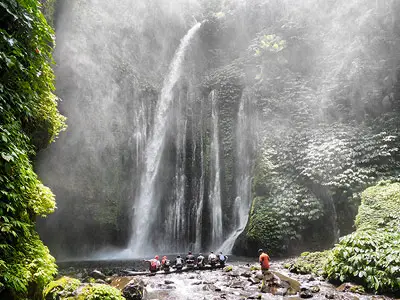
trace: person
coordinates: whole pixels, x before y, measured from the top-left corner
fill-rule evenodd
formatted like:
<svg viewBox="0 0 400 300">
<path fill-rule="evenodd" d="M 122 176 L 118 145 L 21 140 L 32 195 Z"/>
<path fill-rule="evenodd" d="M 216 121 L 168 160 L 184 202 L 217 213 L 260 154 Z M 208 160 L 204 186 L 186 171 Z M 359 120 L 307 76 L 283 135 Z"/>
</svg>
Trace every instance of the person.
<svg viewBox="0 0 400 300">
<path fill-rule="evenodd" d="M 263 277 L 262 282 L 261 289 L 262 291 L 265 285 L 266 277 L 269 273 L 269 269 L 270 265 L 269 266 L 270 257 L 262 250 L 264 249 L 260 249 L 258 250 L 259 256 L 259 262 L 260 264 Z"/>
<path fill-rule="evenodd" d="M 191 251 L 189 251 L 187 256 L 186 257 L 186 262 L 187 268 L 194 268 L 194 264 L 195 260 L 194 256 L 193 256 Z"/>
<path fill-rule="evenodd" d="M 228 257 L 222 254 L 224 253 L 220 252 L 218 257 L 220 266 L 222 267 L 225 266 L 226 260 L 227 262 Z"/>
<path fill-rule="evenodd" d="M 196 263 L 198 268 L 203 268 L 205 265 L 205 259 L 203 255 L 201 254 L 203 253 L 199 253 L 199 255 L 196 260 L 198 261 Z"/>
<path fill-rule="evenodd" d="M 212 250 L 208 257 L 208 261 L 211 266 L 211 267 L 215 267 L 215 266 L 217 262 L 217 258 L 215 254 L 213 252 Z"/>
<path fill-rule="evenodd" d="M 175 267 L 178 271 L 182 270 L 183 266 L 183 262 L 184 264 L 183 260 L 180 255 L 177 255 L 175 263 Z"/>
<path fill-rule="evenodd" d="M 170 260 L 167 259 L 167 256 L 163 256 L 161 263 L 161 269 L 165 272 L 169 272 L 170 270 Z"/>
<path fill-rule="evenodd" d="M 149 271 L 153 273 L 157 272 L 160 268 L 160 264 L 159 257 L 157 254 L 153 259 L 147 260 L 144 261 L 149 263 Z"/>
</svg>

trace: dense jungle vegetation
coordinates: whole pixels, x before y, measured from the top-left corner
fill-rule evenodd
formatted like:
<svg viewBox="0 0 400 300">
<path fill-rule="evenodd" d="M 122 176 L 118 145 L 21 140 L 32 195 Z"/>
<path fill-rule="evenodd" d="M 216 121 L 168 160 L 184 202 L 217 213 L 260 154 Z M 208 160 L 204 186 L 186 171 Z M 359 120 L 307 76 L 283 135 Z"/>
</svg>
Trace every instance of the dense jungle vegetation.
<svg viewBox="0 0 400 300">
<path fill-rule="evenodd" d="M 56 272 L 55 260 L 50 254 L 48 248 L 42 243 L 35 229 L 35 216 L 44 216 L 54 211 L 55 207 L 54 194 L 41 183 L 33 168 L 35 153 L 53 141 L 59 132 L 65 128 L 65 118 L 57 111 L 57 98 L 54 93 L 54 75 L 52 69 L 52 52 L 54 44 L 54 31 L 47 23 L 41 11 L 38 1 L 10 1 L 0 1 L 0 143 L 0 262 L 0 294 L 2 299 L 42 299 L 42 290 Z"/>
</svg>

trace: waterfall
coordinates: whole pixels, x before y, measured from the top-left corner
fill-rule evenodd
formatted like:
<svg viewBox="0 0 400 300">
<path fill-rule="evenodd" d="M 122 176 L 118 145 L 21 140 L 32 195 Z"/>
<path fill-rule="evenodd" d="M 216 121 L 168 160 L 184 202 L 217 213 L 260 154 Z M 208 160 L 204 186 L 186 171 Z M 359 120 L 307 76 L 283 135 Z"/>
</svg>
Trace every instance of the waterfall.
<svg viewBox="0 0 400 300">
<path fill-rule="evenodd" d="M 201 132 L 200 133 L 200 156 L 201 170 L 199 190 L 199 196 L 197 205 L 196 216 L 196 229 L 195 252 L 201 252 L 202 234 L 202 223 L 203 209 L 204 205 L 203 202 L 204 196 L 205 178 L 204 155 L 204 142 L 202 126 L 202 122 L 200 121 L 201 126 L 200 127 Z M 201 110 L 200 119 L 201 121 L 203 118 L 203 106 L 201 106 Z"/>
<path fill-rule="evenodd" d="M 212 231 L 212 247 L 216 247 L 220 243 L 222 236 L 222 214 L 221 191 L 220 164 L 219 128 L 219 120 L 217 108 L 217 97 L 215 96 L 215 92 L 214 90 L 210 93 L 212 105 L 212 130 L 211 153 L 211 179 L 210 186 L 211 188 L 209 197 L 212 219 L 211 217 L 212 225 L 211 223 Z"/>
<path fill-rule="evenodd" d="M 255 132 L 251 125 L 252 120 L 249 116 L 249 109 L 250 103 L 249 98 L 244 92 L 240 102 L 238 113 L 236 133 L 236 170 L 237 170 L 235 183 L 237 195 L 234 202 L 234 212 L 235 228 L 222 245 L 219 250 L 225 253 L 231 253 L 232 249 L 237 238 L 243 231 L 247 223 L 251 204 L 251 185 L 252 151 L 251 147 L 253 139 L 251 136 L 251 132 Z"/>
<path fill-rule="evenodd" d="M 155 186 L 155 182 L 158 172 L 165 141 L 167 129 L 167 123 L 171 105 L 173 101 L 173 89 L 181 75 L 183 59 L 191 40 L 202 24 L 197 22 L 187 33 L 182 39 L 178 48 L 174 55 L 169 72 L 164 82 L 160 97 L 157 105 L 152 133 L 146 145 L 145 156 L 145 162 L 141 179 L 140 194 L 134 205 L 134 211 L 132 223 L 133 230 L 129 246 L 135 256 L 146 254 L 149 250 L 149 239 L 151 226 L 154 219 L 153 212 L 159 207 L 160 201 L 154 192 Z"/>
</svg>

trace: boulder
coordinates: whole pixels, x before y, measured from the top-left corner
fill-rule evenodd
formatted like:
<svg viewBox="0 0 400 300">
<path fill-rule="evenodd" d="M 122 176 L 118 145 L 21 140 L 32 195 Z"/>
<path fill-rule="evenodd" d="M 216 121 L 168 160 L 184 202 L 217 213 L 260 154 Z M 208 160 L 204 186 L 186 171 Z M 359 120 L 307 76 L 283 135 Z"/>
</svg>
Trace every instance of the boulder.
<svg viewBox="0 0 400 300">
<path fill-rule="evenodd" d="M 95 279 L 99 279 L 104 280 L 106 279 L 106 275 L 105 275 L 101 272 L 98 270 L 93 270 L 93 271 L 89 273 L 89 276 Z"/>
<path fill-rule="evenodd" d="M 128 300 L 139 300 L 143 299 L 145 291 L 143 281 L 135 279 L 131 279 L 123 288 L 122 291 L 122 295 Z"/>
<path fill-rule="evenodd" d="M 250 278 L 252 276 L 251 272 L 247 271 L 242 273 L 239 275 L 243 277 Z"/>
<path fill-rule="evenodd" d="M 302 290 L 301 290 L 299 294 L 301 298 L 309 298 L 313 297 L 313 296 L 312 292 L 308 289 L 304 289 Z"/>
<path fill-rule="evenodd" d="M 46 300 L 60 299 L 63 297 L 72 297 L 76 295 L 76 291 L 77 289 L 81 284 L 81 282 L 77 279 L 72 278 L 68 277 L 63 277 L 55 281 L 50 282 L 45 288 L 43 292 L 44 298 Z"/>
</svg>

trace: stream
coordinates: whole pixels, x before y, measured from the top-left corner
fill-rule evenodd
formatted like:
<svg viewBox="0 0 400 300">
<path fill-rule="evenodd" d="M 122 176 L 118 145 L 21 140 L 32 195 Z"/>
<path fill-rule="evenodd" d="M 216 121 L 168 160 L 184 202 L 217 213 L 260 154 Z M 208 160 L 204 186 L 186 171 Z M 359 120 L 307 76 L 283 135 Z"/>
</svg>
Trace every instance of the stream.
<svg viewBox="0 0 400 300">
<path fill-rule="evenodd" d="M 196 270 L 179 273 L 148 275 L 126 276 L 131 271 L 145 271 L 146 265 L 142 260 L 126 261 L 97 261 L 75 262 L 59 262 L 60 274 L 78 278 L 84 282 L 90 272 L 96 269 L 102 272 L 108 277 L 106 281 L 115 287 L 122 288 L 132 279 L 142 281 L 145 286 L 145 295 L 143 299 L 152 300 L 186 300 L 230 299 L 234 300 L 245 299 L 298 299 L 305 298 L 320 299 L 365 300 L 369 299 L 380 300 L 394 299 L 387 296 L 354 293 L 347 291 L 343 286 L 337 287 L 327 282 L 323 278 L 310 275 L 303 275 L 290 273 L 283 266 L 287 260 L 276 260 L 271 262 L 271 270 L 275 278 L 269 281 L 270 289 L 267 293 L 260 292 L 260 271 L 251 269 L 257 266 L 256 259 L 231 257 L 227 264 L 232 267 L 232 271 L 227 271 L 221 268 L 212 270 Z M 287 280 L 289 280 L 301 290 L 289 296 Z"/>
</svg>

